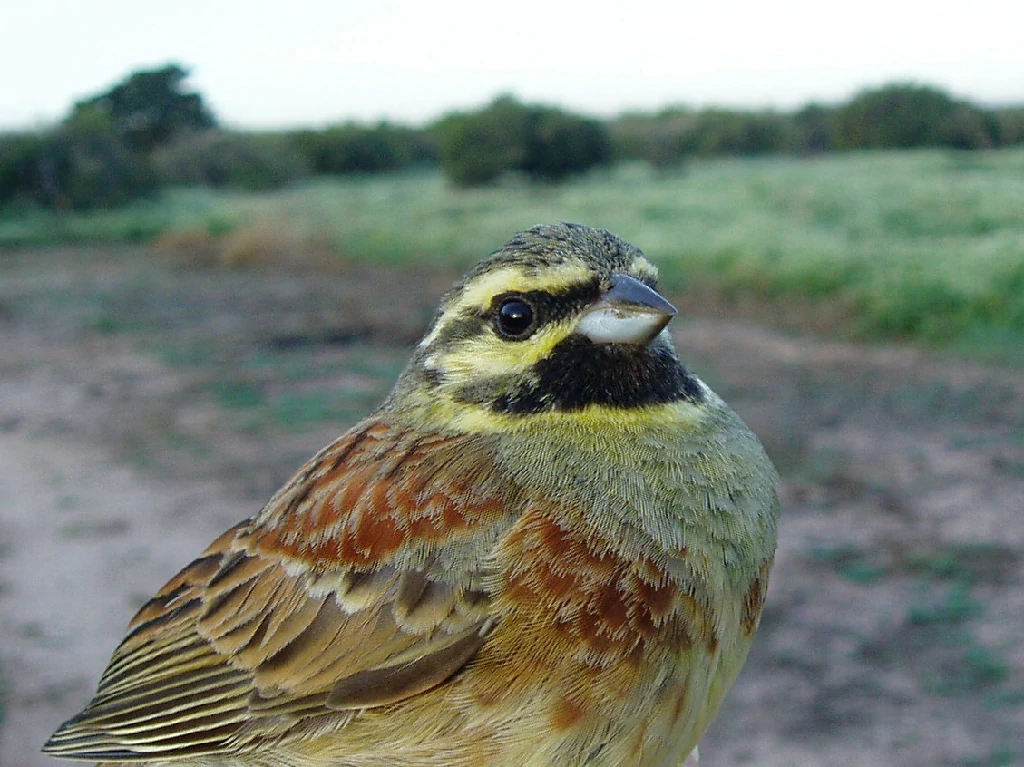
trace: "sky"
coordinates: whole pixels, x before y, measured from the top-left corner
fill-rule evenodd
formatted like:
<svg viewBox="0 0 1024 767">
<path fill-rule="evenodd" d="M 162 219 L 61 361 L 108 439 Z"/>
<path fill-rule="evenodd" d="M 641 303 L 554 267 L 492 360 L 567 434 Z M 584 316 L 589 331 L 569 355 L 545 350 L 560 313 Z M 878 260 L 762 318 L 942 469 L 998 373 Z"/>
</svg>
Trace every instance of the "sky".
<svg viewBox="0 0 1024 767">
<path fill-rule="evenodd" d="M 348 120 L 422 123 L 453 109 L 476 108 L 502 92 L 599 116 L 669 105 L 794 108 L 810 101 L 839 102 L 862 88 L 895 81 L 928 83 L 983 104 L 1024 104 L 1024 3 L 1019 0 L 756 0 L 673 0 L 518 0 L 501 2 L 436 0 L 181 0 L 157 3 L 128 0 L 2 0 L 0 7 L 0 129 L 40 127 L 60 119 L 78 99 L 102 92 L 132 72 L 175 62 L 192 71 L 188 86 L 200 92 L 222 124 L 244 128 L 314 127 Z"/>
</svg>

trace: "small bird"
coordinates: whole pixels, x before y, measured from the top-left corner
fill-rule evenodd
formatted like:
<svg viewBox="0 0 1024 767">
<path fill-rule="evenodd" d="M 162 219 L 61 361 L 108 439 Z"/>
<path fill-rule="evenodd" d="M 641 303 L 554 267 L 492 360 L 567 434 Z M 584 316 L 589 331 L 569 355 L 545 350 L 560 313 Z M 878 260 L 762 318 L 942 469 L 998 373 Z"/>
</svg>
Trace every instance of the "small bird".
<svg viewBox="0 0 1024 767">
<path fill-rule="evenodd" d="M 53 734 L 43 751 L 64 758 L 159 765 L 184 763 L 214 767 L 480 767 L 669 766 L 696 763 L 696 747 L 744 662 L 761 614 L 776 544 L 777 476 L 759 441 L 727 405 L 679 361 L 666 327 L 677 311 L 657 291 L 657 271 L 641 251 L 604 230 L 562 223 L 520 232 L 451 287 L 393 390 L 379 409 L 312 458 L 258 513 L 224 533 L 141 608 L 103 675 L 92 703 Z"/>
</svg>

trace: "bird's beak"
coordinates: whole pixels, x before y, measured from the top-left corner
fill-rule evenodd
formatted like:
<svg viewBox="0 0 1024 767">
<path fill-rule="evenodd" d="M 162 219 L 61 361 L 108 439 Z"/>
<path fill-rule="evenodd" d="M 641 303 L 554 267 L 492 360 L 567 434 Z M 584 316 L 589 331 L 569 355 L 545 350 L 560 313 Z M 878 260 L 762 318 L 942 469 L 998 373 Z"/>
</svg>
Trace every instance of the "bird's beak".
<svg viewBox="0 0 1024 767">
<path fill-rule="evenodd" d="M 577 324 L 576 332 L 600 344 L 619 343 L 647 345 L 667 324 L 678 311 L 657 292 L 634 278 L 621 274 L 616 274 L 612 276 L 611 286 L 591 308 L 586 311 Z"/>
</svg>

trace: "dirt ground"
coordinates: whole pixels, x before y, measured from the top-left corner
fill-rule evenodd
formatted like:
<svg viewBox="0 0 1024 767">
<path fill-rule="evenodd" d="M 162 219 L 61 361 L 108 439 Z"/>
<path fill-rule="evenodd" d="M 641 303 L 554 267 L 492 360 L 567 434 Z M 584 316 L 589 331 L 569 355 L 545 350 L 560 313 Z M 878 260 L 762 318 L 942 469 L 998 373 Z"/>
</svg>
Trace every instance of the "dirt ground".
<svg viewBox="0 0 1024 767">
<path fill-rule="evenodd" d="M 386 392 L 452 276 L 351 267 L 321 273 L 185 266 L 167 253 L 127 248 L 0 253 L 0 766 L 19 767 L 54 764 L 37 752 L 51 730 L 85 704 L 132 611 L 217 533 L 258 508 L 301 461 L 370 409 Z M 680 353 L 761 435 L 783 475 L 784 520 L 765 618 L 749 662 L 702 747 L 702 765 L 897 765 L 1024 765 L 1024 373 L 900 347 L 866 347 L 787 335 L 690 305 L 686 295 L 675 297 L 684 314 L 673 323 Z"/>
</svg>

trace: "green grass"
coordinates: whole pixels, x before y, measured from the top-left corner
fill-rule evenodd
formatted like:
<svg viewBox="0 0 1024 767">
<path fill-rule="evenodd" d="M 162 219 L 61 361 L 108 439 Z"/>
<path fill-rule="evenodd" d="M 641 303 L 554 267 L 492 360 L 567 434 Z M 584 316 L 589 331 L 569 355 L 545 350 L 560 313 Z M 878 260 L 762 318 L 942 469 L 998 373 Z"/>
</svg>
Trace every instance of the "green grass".
<svg viewBox="0 0 1024 767">
<path fill-rule="evenodd" d="M 202 189 L 177 189 L 164 192 L 158 198 L 116 210 L 63 214 L 16 207 L 6 210 L 0 207 L 0 248 L 25 247 L 54 244 L 101 244 L 147 242 L 167 232 L 187 230 L 202 230 L 214 235 L 226 234 L 241 222 L 232 211 L 233 194 Z"/>
<path fill-rule="evenodd" d="M 1024 150 L 968 153 L 938 151 L 834 154 L 820 157 L 706 161 L 673 175 L 658 174 L 641 165 L 621 166 L 556 187 L 534 187 L 514 181 L 486 190 L 455 190 L 436 172 L 314 182 L 287 191 L 257 195 L 179 189 L 160 201 L 124 211 L 62 217 L 40 215 L 0 218 L 0 245 L 147 239 L 159 233 L 190 228 L 220 234 L 251 221 L 281 221 L 298 234 L 326 240 L 345 260 L 429 264 L 462 269 L 501 244 L 512 232 L 537 223 L 570 220 L 608 228 L 643 248 L 661 267 L 667 290 L 695 303 L 682 309 L 701 313 L 704 302 L 736 300 L 766 308 L 773 316 L 829 315 L 828 331 L 855 338 L 906 338 L 984 353 L 1020 349 L 1024 340 Z"/>
</svg>

